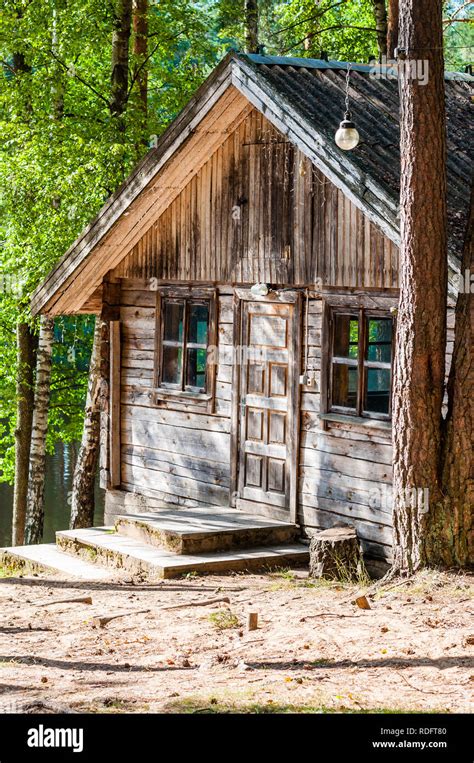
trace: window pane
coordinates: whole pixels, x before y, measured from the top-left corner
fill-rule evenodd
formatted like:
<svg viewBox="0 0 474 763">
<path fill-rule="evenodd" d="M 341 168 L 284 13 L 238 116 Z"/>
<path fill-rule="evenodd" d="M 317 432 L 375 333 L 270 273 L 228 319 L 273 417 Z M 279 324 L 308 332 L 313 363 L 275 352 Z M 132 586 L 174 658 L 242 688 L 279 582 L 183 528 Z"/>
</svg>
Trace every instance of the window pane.
<svg viewBox="0 0 474 763">
<path fill-rule="evenodd" d="M 207 344 L 209 310 L 208 305 L 190 304 L 189 309 L 188 342 L 202 344 Z"/>
<path fill-rule="evenodd" d="M 182 356 L 182 347 L 163 346 L 162 383 L 167 384 L 179 385 L 181 382 Z"/>
<path fill-rule="evenodd" d="M 358 320 L 357 316 L 336 314 L 334 316 L 335 323 L 334 344 L 334 356 L 358 359 L 358 345 L 359 339 Z"/>
<path fill-rule="evenodd" d="M 334 363 L 333 366 L 333 378 L 332 401 L 332 405 L 353 409 L 355 410 L 357 405 L 357 395 L 358 373 L 357 367 Z"/>
<path fill-rule="evenodd" d="M 205 391 L 206 381 L 206 365 L 207 351 L 203 349 L 192 348 L 187 350 L 187 361 L 186 384 L 188 386 L 200 388 L 203 391 Z"/>
<path fill-rule="evenodd" d="M 392 319 L 367 318 L 367 359 L 370 361 L 391 363 L 392 328 Z"/>
<path fill-rule="evenodd" d="M 364 410 L 368 412 L 388 414 L 390 410 L 390 396 L 391 374 L 390 370 L 386 369 L 365 369 L 366 377 L 366 390 L 364 404 Z"/>
<path fill-rule="evenodd" d="M 164 305 L 164 332 L 163 336 L 164 340 L 173 341 L 182 341 L 183 335 L 183 319 L 184 307 L 183 303 L 171 302 L 166 301 Z"/>
</svg>

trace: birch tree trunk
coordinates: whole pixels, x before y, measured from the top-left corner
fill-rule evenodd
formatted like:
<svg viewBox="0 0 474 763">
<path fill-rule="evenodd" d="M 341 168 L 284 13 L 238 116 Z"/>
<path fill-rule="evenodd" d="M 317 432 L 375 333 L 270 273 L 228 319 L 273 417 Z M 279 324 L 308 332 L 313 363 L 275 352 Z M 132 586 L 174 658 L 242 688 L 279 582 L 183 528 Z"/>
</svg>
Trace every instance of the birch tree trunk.
<svg viewBox="0 0 474 763">
<path fill-rule="evenodd" d="M 70 529 L 75 529 L 93 526 L 95 502 L 94 496 L 100 441 L 101 387 L 101 321 L 98 316 L 96 319 L 92 352 L 89 373 L 88 389 L 86 402 L 85 415 L 81 444 L 74 471 L 70 525 Z"/>
<path fill-rule="evenodd" d="M 373 6 L 376 30 L 377 30 L 377 40 L 379 55 L 379 59 L 387 56 L 387 13 L 385 0 L 373 0 Z"/>
<path fill-rule="evenodd" d="M 30 544 L 38 543 L 42 540 L 44 521 L 44 492 L 46 449 L 46 441 L 50 395 L 52 359 L 52 351 L 54 335 L 54 319 L 42 316 L 41 320 L 37 354 L 36 381 L 34 397 L 34 402 L 27 499 L 27 509 L 25 535 L 25 543 Z"/>
<path fill-rule="evenodd" d="M 18 366 L 16 390 L 17 406 L 17 415 L 15 433 L 15 476 L 13 506 L 12 537 L 12 546 L 23 545 L 24 541 L 27 503 L 29 465 L 34 403 L 34 370 L 37 341 L 28 324 L 20 321 L 17 326 L 17 362 Z"/>
<path fill-rule="evenodd" d="M 442 22 L 442 0 L 400 0 L 400 46 L 408 52 L 411 60 L 427 59 L 429 66 L 428 83 L 423 85 L 402 65 L 400 77 L 401 119 L 401 209 L 400 298 L 397 325 L 393 400 L 394 488 L 394 570 L 409 574 L 421 567 L 433 563 L 432 544 L 427 542 L 434 511 L 443 498 L 441 481 L 442 413 L 445 367 L 447 292 L 446 193 L 446 151 Z"/>
</svg>

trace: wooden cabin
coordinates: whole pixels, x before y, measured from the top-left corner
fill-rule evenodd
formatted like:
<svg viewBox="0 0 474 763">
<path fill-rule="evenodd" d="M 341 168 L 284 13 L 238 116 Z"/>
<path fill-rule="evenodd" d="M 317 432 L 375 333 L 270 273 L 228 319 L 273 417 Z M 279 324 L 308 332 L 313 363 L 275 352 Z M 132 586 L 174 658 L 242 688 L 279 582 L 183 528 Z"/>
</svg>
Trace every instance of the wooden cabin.
<svg viewBox="0 0 474 763">
<path fill-rule="evenodd" d="M 398 298 L 399 192 L 399 149 L 398 82 L 374 76 L 369 66 L 353 65 L 350 80 L 351 110 L 362 140 L 356 149 L 347 153 L 337 148 L 333 136 L 344 113 L 346 63 L 235 54 L 224 59 L 120 189 L 114 195 L 33 295 L 33 312 L 52 315 L 97 313 L 109 328 L 103 363 L 110 361 L 109 401 L 103 416 L 100 474 L 106 493 L 106 521 L 119 514 L 162 507 L 234 507 L 249 514 L 296 522 L 304 533 L 342 523 L 354 525 L 367 556 L 389 561 L 391 552 L 391 378 Z M 455 305 L 472 170 L 467 137 L 469 90 L 473 77 L 447 74 L 450 296 Z M 452 345 L 453 311 L 448 311 L 448 360 Z"/>
</svg>

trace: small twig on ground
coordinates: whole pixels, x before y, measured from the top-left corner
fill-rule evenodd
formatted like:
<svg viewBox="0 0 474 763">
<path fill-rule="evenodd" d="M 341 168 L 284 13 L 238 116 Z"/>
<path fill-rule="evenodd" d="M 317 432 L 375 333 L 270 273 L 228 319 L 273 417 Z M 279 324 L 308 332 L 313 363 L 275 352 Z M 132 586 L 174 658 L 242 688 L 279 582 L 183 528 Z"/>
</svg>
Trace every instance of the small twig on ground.
<svg viewBox="0 0 474 763">
<path fill-rule="evenodd" d="M 190 607 L 197 607 L 210 605 L 212 604 L 224 602 L 225 603 L 230 604 L 230 597 L 220 597 L 218 598 L 200 601 L 193 601 L 177 605 L 162 607 L 161 610 L 172 610 Z"/>
<path fill-rule="evenodd" d="M 91 605 L 92 603 L 92 597 L 88 596 L 84 596 L 86 597 L 70 598 L 66 599 L 58 600 L 36 604 L 35 606 L 41 607 L 45 607 L 57 604 L 76 603 L 81 603 Z"/>
<path fill-rule="evenodd" d="M 413 684 L 400 672 L 395 670 L 395 671 L 405 682 L 409 687 L 418 691 L 422 693 L 437 694 L 452 694 L 457 693 L 456 690 L 450 691 L 439 690 L 435 690 L 423 689 Z"/>
<path fill-rule="evenodd" d="M 92 618 L 92 626 L 97 627 L 104 628 L 109 622 L 115 619 L 128 616 L 140 614 L 149 613 L 151 609 L 146 609 L 144 610 L 137 610 L 120 613 L 110 616 L 102 616 L 104 617 L 97 616 Z"/>
<path fill-rule="evenodd" d="M 345 614 L 326 612 L 322 612 L 310 615 L 306 615 L 300 619 L 300 622 L 304 622 L 308 619 L 327 616 L 331 617 L 346 618 L 360 618 L 364 616 L 357 614 Z"/>
</svg>

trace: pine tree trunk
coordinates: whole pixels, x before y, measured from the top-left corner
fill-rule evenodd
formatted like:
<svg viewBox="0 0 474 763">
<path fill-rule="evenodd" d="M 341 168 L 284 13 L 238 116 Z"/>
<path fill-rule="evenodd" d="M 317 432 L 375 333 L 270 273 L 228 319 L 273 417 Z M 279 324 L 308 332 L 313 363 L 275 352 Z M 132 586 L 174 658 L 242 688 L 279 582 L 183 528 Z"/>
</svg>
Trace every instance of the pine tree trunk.
<svg viewBox="0 0 474 763">
<path fill-rule="evenodd" d="M 400 87 L 401 101 L 401 209 L 400 298 L 397 326 L 393 400 L 394 487 L 394 569 L 408 574 L 432 561 L 431 546 L 427 541 L 435 508 L 442 499 L 441 479 L 442 407 L 445 365 L 447 292 L 446 200 L 444 76 L 442 45 L 442 0 L 403 0 L 400 4 L 400 46 L 409 52 L 410 60 L 427 59 L 429 63 L 429 82 L 424 85 L 408 75 L 406 67 L 402 67 Z"/>
<path fill-rule="evenodd" d="M 395 50 L 398 46 L 399 8 L 399 0 L 389 0 L 388 7 L 388 19 L 387 42 L 387 57 L 392 60 L 395 58 Z"/>
<path fill-rule="evenodd" d="M 100 404 L 101 382 L 100 368 L 101 356 L 101 321 L 97 316 L 95 326 L 93 346 L 90 364 L 85 414 L 81 444 L 74 472 L 72 498 L 70 526 L 71 529 L 83 528 L 93 526 L 94 520 L 95 496 L 95 482 L 98 461 L 100 440 Z"/>
<path fill-rule="evenodd" d="M 379 59 L 387 56 L 387 13 L 385 0 L 373 0 L 373 6 L 376 30 L 377 30 L 377 40 L 379 56 Z"/>
<path fill-rule="evenodd" d="M 245 51 L 248 53 L 257 53 L 259 48 L 258 35 L 259 13 L 258 0 L 245 0 Z"/>
<path fill-rule="evenodd" d="M 44 521 L 44 492 L 46 449 L 46 441 L 50 395 L 52 359 L 52 351 L 54 335 L 54 319 L 43 316 L 41 320 L 37 356 L 36 378 L 30 455 L 25 536 L 25 542 L 29 544 L 38 543 L 42 540 Z"/>
<path fill-rule="evenodd" d="M 128 94 L 129 56 L 129 47 L 131 32 L 132 0 L 116 0 L 112 40 L 111 83 L 112 87 L 111 94 L 110 111 L 113 116 L 120 117 L 126 109 Z M 120 126 L 123 131 L 124 127 L 121 120 Z"/>
<path fill-rule="evenodd" d="M 20 321 L 17 326 L 17 362 L 18 366 L 16 390 L 17 406 L 17 417 L 15 433 L 15 476 L 13 505 L 12 546 L 23 545 L 24 541 L 27 501 L 29 463 L 31 442 L 34 401 L 34 370 L 37 341 L 28 324 Z"/>
<path fill-rule="evenodd" d="M 436 506 L 431 517 L 427 542 L 430 560 L 434 564 L 447 567 L 456 566 L 464 567 L 474 563 L 474 458 L 473 450 L 474 436 L 474 375 L 473 354 L 474 332 L 474 300 L 472 294 L 465 291 L 459 294 L 455 316 L 455 337 L 448 389 L 448 411 L 446 421 L 446 433 L 443 456 L 443 485 L 444 501 Z M 474 276 L 474 190 L 471 199 L 471 211 L 465 243 L 462 270 L 464 276 L 467 270 L 470 279 Z"/>
</svg>

